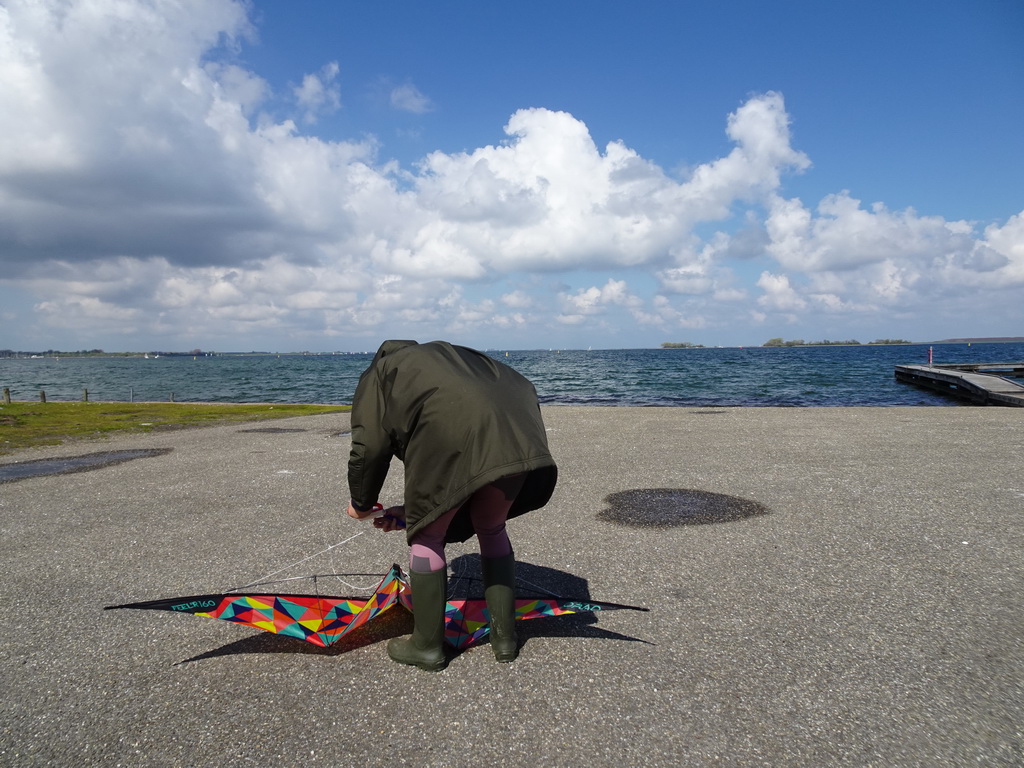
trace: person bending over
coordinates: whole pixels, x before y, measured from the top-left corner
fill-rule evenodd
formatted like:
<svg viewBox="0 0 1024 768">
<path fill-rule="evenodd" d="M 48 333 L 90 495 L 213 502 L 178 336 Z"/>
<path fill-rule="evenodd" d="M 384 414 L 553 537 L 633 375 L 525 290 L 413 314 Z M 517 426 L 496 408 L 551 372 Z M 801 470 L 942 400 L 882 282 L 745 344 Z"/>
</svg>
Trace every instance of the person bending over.
<svg viewBox="0 0 1024 768">
<path fill-rule="evenodd" d="M 436 672 L 447 665 L 444 643 L 444 617 L 447 598 L 446 542 L 463 542 L 475 534 L 479 543 L 492 649 L 498 662 L 511 662 L 519 655 L 515 626 L 515 562 L 505 520 L 546 505 L 557 483 L 557 468 L 549 448 L 535 388 L 523 375 L 478 351 L 441 341 L 420 344 L 414 341 L 385 340 L 358 382 L 351 410 L 352 440 L 348 469 L 350 495 L 349 516 L 362 520 L 378 514 L 373 525 L 384 530 L 395 530 L 403 518 L 410 551 L 409 570 L 414 620 L 413 635 L 388 641 L 388 654 L 394 661 Z M 393 456 L 405 465 L 404 503 L 380 515 L 376 504 Z"/>
</svg>

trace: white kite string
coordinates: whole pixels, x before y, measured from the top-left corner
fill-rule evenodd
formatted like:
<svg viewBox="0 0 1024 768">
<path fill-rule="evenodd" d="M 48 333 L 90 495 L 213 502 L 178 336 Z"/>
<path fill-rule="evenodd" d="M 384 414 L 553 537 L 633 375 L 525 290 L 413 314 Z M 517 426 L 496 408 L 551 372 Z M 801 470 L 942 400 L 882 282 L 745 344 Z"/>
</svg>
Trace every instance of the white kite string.
<svg viewBox="0 0 1024 768">
<path fill-rule="evenodd" d="M 351 584 L 340 578 L 339 569 L 335 561 L 334 550 L 339 545 L 330 546 L 319 554 L 326 552 L 330 553 L 328 563 L 331 572 L 325 576 L 333 576 L 341 583 L 347 587 L 352 588 L 360 588 Z M 361 531 L 338 545 L 351 541 L 351 540 L 357 536 L 361 535 L 366 531 Z M 328 537 L 325 535 L 325 539 Z"/>
<path fill-rule="evenodd" d="M 236 591 L 244 589 L 264 583 L 274 576 L 306 562 L 347 543 L 359 536 L 363 535 L 364 531 L 361 531 L 344 540 L 328 546 L 325 549 L 297 561 L 259 578 L 243 586 L 238 587 L 230 591 Z"/>
</svg>

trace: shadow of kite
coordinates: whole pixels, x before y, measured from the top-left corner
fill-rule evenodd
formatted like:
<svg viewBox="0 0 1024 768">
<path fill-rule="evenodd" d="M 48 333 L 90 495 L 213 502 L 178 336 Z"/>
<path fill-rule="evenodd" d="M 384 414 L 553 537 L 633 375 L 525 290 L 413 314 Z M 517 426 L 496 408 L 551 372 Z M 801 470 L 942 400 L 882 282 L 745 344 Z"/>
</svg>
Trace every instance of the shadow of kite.
<svg viewBox="0 0 1024 768">
<path fill-rule="evenodd" d="M 318 646 L 294 637 L 260 632 L 181 661 L 176 666 L 220 657 L 251 654 L 300 654 L 333 657 L 411 633 L 413 629 L 413 615 L 399 605 L 325 647 Z M 595 614 L 590 611 L 555 617 L 541 617 L 517 623 L 517 630 L 522 646 L 534 638 L 581 638 L 614 640 L 652 644 L 648 641 L 599 628 Z M 521 598 L 538 597 L 565 597 L 581 602 L 593 602 L 586 579 L 567 572 L 523 562 L 517 562 L 517 596 Z M 449 598 L 482 598 L 483 594 L 479 554 L 466 554 L 450 562 Z M 487 641 L 459 651 L 449 648 L 451 658 L 486 645 Z"/>
<path fill-rule="evenodd" d="M 414 628 L 412 614 L 400 607 L 396 607 L 346 635 L 328 647 L 318 646 L 298 638 L 258 631 L 254 634 L 220 647 L 176 663 L 175 666 L 226 656 L 253 654 L 293 654 L 336 657 L 354 650 L 386 641 L 392 638 L 410 634 Z"/>
</svg>

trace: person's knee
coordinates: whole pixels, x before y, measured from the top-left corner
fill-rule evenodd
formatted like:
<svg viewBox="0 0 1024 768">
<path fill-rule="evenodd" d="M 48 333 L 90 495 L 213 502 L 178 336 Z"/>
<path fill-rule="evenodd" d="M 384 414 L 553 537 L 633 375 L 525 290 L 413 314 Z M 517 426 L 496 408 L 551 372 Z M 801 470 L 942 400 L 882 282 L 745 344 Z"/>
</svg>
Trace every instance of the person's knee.
<svg viewBox="0 0 1024 768">
<path fill-rule="evenodd" d="M 412 544 L 410 552 L 410 569 L 419 572 L 433 572 L 446 569 L 447 565 L 446 561 L 443 541 L 439 542 L 426 541 L 421 538 Z"/>
<path fill-rule="evenodd" d="M 486 523 L 478 525 L 474 522 L 474 530 L 478 537 L 496 537 L 505 534 L 506 530 L 506 522 L 504 518 L 499 521 L 487 521 Z"/>
</svg>

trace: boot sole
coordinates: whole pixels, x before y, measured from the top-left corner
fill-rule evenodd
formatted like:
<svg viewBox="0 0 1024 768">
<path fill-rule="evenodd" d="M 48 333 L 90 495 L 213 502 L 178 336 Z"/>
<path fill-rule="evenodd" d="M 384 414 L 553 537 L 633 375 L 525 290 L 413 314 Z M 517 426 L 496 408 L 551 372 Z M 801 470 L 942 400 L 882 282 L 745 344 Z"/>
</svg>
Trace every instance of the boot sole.
<svg viewBox="0 0 1024 768">
<path fill-rule="evenodd" d="M 509 663 L 517 659 L 519 654 L 519 649 L 517 644 L 515 647 L 495 647 L 492 642 L 492 648 L 495 658 L 498 663 Z"/>
<path fill-rule="evenodd" d="M 425 662 L 409 661 L 398 659 L 391 655 L 391 659 L 397 663 L 409 666 L 413 666 L 428 672 L 438 672 L 444 670 L 447 665 L 447 659 L 436 662 Z"/>
<path fill-rule="evenodd" d="M 395 654 L 389 646 L 388 651 L 389 656 L 394 662 L 409 666 L 414 666 L 422 670 L 430 672 L 435 672 L 440 671 L 446 668 L 448 661 L 447 657 L 433 660 L 419 660 L 402 657 Z"/>
</svg>

